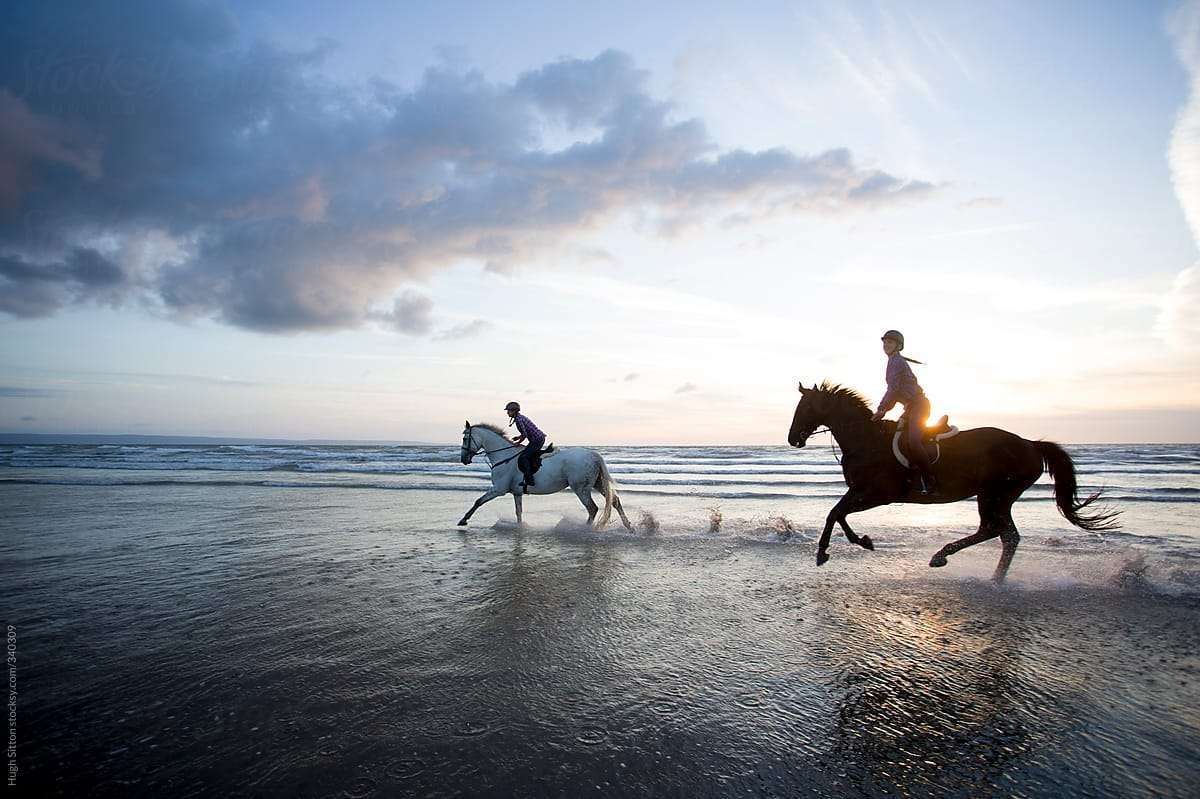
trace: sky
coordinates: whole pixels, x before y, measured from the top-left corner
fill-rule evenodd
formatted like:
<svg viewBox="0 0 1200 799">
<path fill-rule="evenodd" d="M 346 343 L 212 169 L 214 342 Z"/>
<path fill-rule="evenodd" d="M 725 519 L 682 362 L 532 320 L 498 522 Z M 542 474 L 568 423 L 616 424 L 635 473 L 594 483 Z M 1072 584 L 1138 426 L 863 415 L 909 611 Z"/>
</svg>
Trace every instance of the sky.
<svg viewBox="0 0 1200 799">
<path fill-rule="evenodd" d="M 1200 442 L 1200 1 L 1160 3 L 461 3 L 182 2 L 8 4 L 0 31 L 0 432 L 458 441 L 463 420 L 496 422 L 513 399 L 559 444 L 784 444 L 800 382 L 843 382 L 877 401 L 885 389 L 880 333 L 899 328 L 933 408 L 963 427 L 989 425 L 1067 442 Z"/>
</svg>

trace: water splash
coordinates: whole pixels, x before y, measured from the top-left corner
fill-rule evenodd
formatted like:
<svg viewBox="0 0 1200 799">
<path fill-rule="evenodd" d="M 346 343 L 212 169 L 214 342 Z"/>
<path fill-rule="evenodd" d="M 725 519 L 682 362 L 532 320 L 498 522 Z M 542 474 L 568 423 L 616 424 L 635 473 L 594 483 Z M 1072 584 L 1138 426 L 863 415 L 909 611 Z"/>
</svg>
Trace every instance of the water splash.
<svg viewBox="0 0 1200 799">
<path fill-rule="evenodd" d="M 660 532 L 661 526 L 659 522 L 651 512 L 642 509 L 637 528 L 647 534 L 656 534 Z"/>
<path fill-rule="evenodd" d="M 766 526 L 773 531 L 783 540 L 789 540 L 792 536 L 797 534 L 798 531 L 794 523 L 786 516 L 780 514 L 768 518 L 766 522 Z"/>
<path fill-rule="evenodd" d="M 709 527 L 708 532 L 711 534 L 719 534 L 723 519 L 723 515 L 719 504 L 708 507 L 709 519 Z"/>
</svg>

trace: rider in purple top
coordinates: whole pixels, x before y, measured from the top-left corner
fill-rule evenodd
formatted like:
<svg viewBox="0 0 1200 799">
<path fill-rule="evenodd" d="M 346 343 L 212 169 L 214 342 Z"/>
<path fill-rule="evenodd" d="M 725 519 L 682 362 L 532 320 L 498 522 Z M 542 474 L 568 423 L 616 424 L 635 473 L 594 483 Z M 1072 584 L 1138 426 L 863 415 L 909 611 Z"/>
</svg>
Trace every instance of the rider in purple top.
<svg viewBox="0 0 1200 799">
<path fill-rule="evenodd" d="M 520 434 L 511 440 L 518 445 L 524 440 L 528 442 L 526 448 L 518 457 L 518 466 L 524 476 L 524 486 L 531 487 L 535 485 L 533 474 L 540 464 L 540 455 L 546 439 L 545 434 L 526 416 L 521 413 L 519 402 L 510 402 L 504 407 L 510 418 L 510 426 L 514 424 Z"/>
<path fill-rule="evenodd" d="M 921 494 L 936 493 L 937 488 L 930 461 L 921 439 L 930 412 L 930 404 L 911 369 L 909 363 L 921 363 L 900 354 L 904 346 L 904 337 L 899 331 L 889 330 L 882 337 L 884 351 L 888 358 L 886 373 L 887 390 L 872 419 L 877 422 L 898 402 L 906 408 L 902 417 L 906 422 L 907 453 L 919 471 L 922 482 Z"/>
</svg>

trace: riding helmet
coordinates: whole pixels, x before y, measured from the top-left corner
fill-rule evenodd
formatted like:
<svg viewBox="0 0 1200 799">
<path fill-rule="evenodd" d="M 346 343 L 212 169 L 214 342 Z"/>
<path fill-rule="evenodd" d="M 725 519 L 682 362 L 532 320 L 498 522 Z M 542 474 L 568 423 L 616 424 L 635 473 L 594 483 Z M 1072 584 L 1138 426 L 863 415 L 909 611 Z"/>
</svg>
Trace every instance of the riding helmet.
<svg viewBox="0 0 1200 799">
<path fill-rule="evenodd" d="M 905 343 L 903 334 L 896 330 L 888 330 L 881 336 L 881 340 L 891 339 L 897 342 L 897 351 L 903 351 Z"/>
<path fill-rule="evenodd" d="M 511 410 L 519 413 L 521 410 L 521 405 L 517 402 L 513 401 L 508 403 L 507 403 L 504 409 L 506 412 Z"/>
</svg>

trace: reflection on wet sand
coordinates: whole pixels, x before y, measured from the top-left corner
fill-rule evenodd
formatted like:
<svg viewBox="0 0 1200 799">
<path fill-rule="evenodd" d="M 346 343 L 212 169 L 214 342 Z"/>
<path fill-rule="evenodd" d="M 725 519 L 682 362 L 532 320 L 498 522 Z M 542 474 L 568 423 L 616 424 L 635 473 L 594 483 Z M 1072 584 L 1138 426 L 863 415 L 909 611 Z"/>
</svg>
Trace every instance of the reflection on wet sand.
<svg viewBox="0 0 1200 799">
<path fill-rule="evenodd" d="M 931 792 L 962 791 L 979 797 L 1001 789 L 1008 764 L 1035 751 L 1051 720 L 1030 715 L 1021 703 L 1012 673 L 1019 667 L 1024 638 L 1019 620 L 1001 625 L 949 616 L 945 611 L 911 608 L 874 609 L 863 604 L 835 604 L 828 609 L 834 624 L 845 626 L 847 640 L 863 642 L 854 651 L 844 650 L 830 660 L 836 704 L 836 730 L 826 766 L 846 770 L 848 784 L 866 794 L 922 795 Z"/>
</svg>

